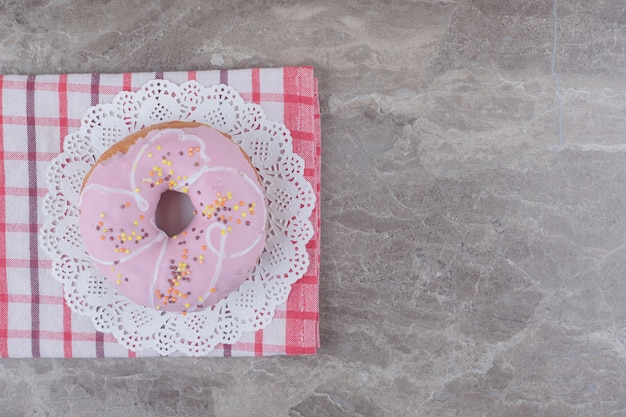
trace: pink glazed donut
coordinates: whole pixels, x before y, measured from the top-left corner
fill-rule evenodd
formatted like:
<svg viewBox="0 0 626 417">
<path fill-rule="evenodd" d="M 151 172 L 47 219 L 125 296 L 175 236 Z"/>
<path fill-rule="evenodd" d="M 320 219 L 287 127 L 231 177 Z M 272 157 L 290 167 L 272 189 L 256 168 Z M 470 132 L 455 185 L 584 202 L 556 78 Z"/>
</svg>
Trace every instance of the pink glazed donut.
<svg viewBox="0 0 626 417">
<path fill-rule="evenodd" d="M 121 293 L 133 302 L 160 310 L 185 314 L 209 307 L 239 287 L 255 267 L 264 248 L 266 239 L 267 211 L 263 188 L 256 170 L 243 150 L 222 133 L 204 124 L 185 122 L 169 122 L 146 128 L 118 142 L 102 155 L 85 178 L 79 201 L 79 227 L 87 252 L 97 267 L 116 287 Z M 159 222 L 157 209 L 163 196 L 177 194 L 180 201 L 188 201 L 190 223 L 174 234 L 167 234 Z M 167 218 L 168 212 L 162 212 L 160 216 Z"/>
</svg>

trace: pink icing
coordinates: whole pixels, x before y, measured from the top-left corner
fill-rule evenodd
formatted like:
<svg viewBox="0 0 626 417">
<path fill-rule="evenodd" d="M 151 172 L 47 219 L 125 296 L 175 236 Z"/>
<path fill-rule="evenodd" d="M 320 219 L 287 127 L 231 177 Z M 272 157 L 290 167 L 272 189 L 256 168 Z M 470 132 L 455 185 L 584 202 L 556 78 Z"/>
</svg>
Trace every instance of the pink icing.
<svg viewBox="0 0 626 417">
<path fill-rule="evenodd" d="M 127 153 L 119 153 L 95 166 L 83 189 L 79 203 L 81 232 L 87 251 L 106 278 L 113 282 L 121 293 L 136 303 L 162 310 L 186 313 L 209 307 L 239 287 L 255 266 L 265 244 L 267 216 L 264 195 L 255 170 L 237 145 L 217 131 L 207 126 L 189 128 L 153 130 L 130 147 Z M 170 237 L 156 226 L 155 211 L 162 193 L 167 190 L 174 190 L 188 195 L 195 209 L 191 223 L 178 235 Z"/>
</svg>

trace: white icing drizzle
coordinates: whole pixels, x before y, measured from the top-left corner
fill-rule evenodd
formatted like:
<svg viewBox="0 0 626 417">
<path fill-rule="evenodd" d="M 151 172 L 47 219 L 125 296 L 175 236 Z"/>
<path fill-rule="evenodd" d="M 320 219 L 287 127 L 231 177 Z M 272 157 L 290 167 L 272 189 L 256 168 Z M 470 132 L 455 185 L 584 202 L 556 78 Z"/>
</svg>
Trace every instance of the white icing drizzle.
<svg viewBox="0 0 626 417">
<path fill-rule="evenodd" d="M 241 172 L 235 169 L 228 167 L 211 167 L 206 169 L 206 172 L 228 172 L 238 174 L 243 178 L 251 185 L 261 201 L 264 201 L 263 193 L 257 183 L 248 176 Z M 260 235 L 251 245 L 244 249 L 240 251 L 230 255 L 225 255 L 226 258 L 234 258 L 242 256 L 246 254 L 252 250 L 258 243 L 263 236 Z M 219 251 L 214 248 L 214 247 L 208 238 L 210 234 L 207 234 L 207 244 L 212 253 L 219 256 Z M 266 213 L 264 210 L 264 216 L 262 220 L 264 225 L 266 221 Z M 207 229 L 210 230 L 211 226 Z"/>
<path fill-rule="evenodd" d="M 157 229 L 158 234 L 156 238 L 151 242 L 145 245 L 141 248 L 133 251 L 128 255 L 124 257 L 117 260 L 118 264 L 122 264 L 132 259 L 138 255 L 152 247 L 154 245 L 161 241 L 168 236 L 163 232 Z M 101 264 L 109 266 L 114 265 L 116 261 L 105 261 L 98 258 L 90 254 L 90 257 Z"/>
<path fill-rule="evenodd" d="M 265 235 L 259 235 L 255 240 L 252 245 L 251 245 L 247 248 L 239 252 L 236 252 L 230 255 L 226 256 L 226 258 L 233 259 L 244 255 L 251 251 L 261 240 L 261 239 L 265 239 Z"/>
<path fill-rule="evenodd" d="M 159 272 L 158 265 L 161 265 L 162 260 L 167 248 L 167 240 L 165 240 L 162 245 L 161 251 L 160 252 L 156 263 L 157 267 L 154 268 L 153 278 L 151 284 L 149 291 L 150 291 L 148 299 L 152 300 L 152 307 L 155 308 L 157 304 L 156 301 L 157 301 L 155 292 L 157 288 L 157 283 Z"/>
<path fill-rule="evenodd" d="M 140 209 L 145 212 L 148 208 L 148 202 L 142 197 L 137 193 L 129 190 L 116 188 L 107 187 L 100 184 L 89 184 L 84 188 L 79 201 L 79 205 L 81 204 L 83 196 L 87 190 L 98 189 L 106 193 L 118 193 L 126 195 L 133 198 L 137 204 Z"/>
<path fill-rule="evenodd" d="M 227 237 L 227 233 L 220 235 L 220 246 L 219 251 L 217 254 L 218 258 L 215 267 L 214 272 L 209 289 L 215 288 L 218 280 L 224 258 L 224 253 Z M 218 223 L 215 223 L 210 226 L 207 229 L 206 237 L 207 243 L 210 243 L 210 236 L 211 230 L 217 227 L 221 230 L 227 229 L 223 225 Z"/>
<path fill-rule="evenodd" d="M 195 141 L 200 149 L 200 157 L 205 163 L 202 168 L 206 167 L 210 163 L 210 159 L 205 152 L 205 144 L 203 140 L 197 136 L 193 135 L 186 135 L 181 129 L 172 129 L 168 131 L 167 130 L 158 132 L 149 142 L 143 145 L 134 160 L 131 169 L 130 176 L 131 190 L 135 190 L 137 186 L 135 179 L 138 164 L 146 149 L 155 143 L 158 139 L 167 134 L 175 131 L 178 135 L 177 139 L 181 142 L 188 140 Z M 189 184 L 193 184 L 200 175 L 193 175 L 193 181 L 189 180 Z M 141 210 L 147 210 L 147 205 L 146 203 L 146 208 Z"/>
</svg>

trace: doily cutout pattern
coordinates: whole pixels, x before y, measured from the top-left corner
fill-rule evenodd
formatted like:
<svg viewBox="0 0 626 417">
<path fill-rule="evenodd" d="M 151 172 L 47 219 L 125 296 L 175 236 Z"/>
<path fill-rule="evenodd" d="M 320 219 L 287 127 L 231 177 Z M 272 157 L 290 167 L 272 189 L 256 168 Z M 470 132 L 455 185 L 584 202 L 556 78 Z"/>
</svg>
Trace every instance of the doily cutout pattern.
<svg viewBox="0 0 626 417">
<path fill-rule="evenodd" d="M 66 136 L 62 153 L 52 160 L 47 172 L 48 192 L 44 201 L 45 209 L 41 237 L 42 246 L 52 258 L 52 275 L 63 284 L 65 300 L 72 311 L 89 317 L 98 331 L 112 334 L 121 345 L 133 351 L 151 348 L 163 356 L 179 352 L 193 357 L 209 354 L 219 343 L 232 344 L 238 341 L 244 332 L 252 332 L 263 328 L 271 322 L 276 306 L 286 301 L 293 283 L 303 276 L 310 264 L 306 245 L 315 233 L 310 219 L 316 198 L 311 184 L 304 179 L 304 160 L 293 152 L 290 133 L 284 124 L 267 119 L 260 105 L 245 102 L 236 90 L 226 85 L 205 87 L 195 81 L 189 81 L 180 85 L 164 80 L 151 80 L 136 92 L 119 92 L 111 103 L 101 104 L 89 108 L 77 131 Z M 266 192 L 269 218 L 266 246 L 257 266 L 239 289 L 221 300 L 211 308 L 185 315 L 163 312 L 135 304 L 119 293 L 91 262 L 80 237 L 77 204 L 84 176 L 102 153 L 113 144 L 130 134 L 154 124 L 176 120 L 206 123 L 231 136 L 232 140 L 243 148 L 258 171 Z"/>
</svg>

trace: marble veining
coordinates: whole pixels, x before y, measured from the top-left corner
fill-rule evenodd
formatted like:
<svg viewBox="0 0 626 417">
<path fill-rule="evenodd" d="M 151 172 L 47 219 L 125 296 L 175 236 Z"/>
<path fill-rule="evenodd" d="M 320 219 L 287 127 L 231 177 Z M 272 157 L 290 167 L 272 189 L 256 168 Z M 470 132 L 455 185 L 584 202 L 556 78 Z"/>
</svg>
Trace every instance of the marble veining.
<svg viewBox="0 0 626 417">
<path fill-rule="evenodd" d="M 269 2 L 170 0 L 130 1 L 38 0 L 24 2 L 0 1 L 0 70 L 4 73 L 105 72 L 238 68 L 254 66 L 313 65 L 320 82 L 323 146 L 321 321 L 321 348 L 317 356 L 221 360 L 163 358 L 148 360 L 7 360 L 0 362 L 0 403 L 6 416 L 445 416 L 621 416 L 626 408 L 626 216 L 626 118 L 626 4 L 619 0 L 513 0 L 273 1 Z"/>
</svg>

